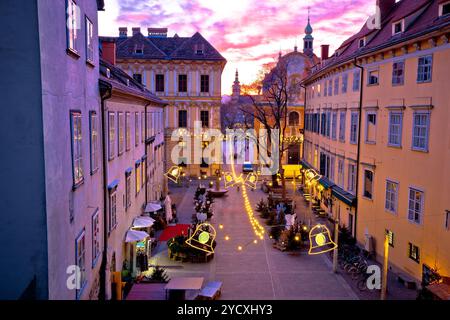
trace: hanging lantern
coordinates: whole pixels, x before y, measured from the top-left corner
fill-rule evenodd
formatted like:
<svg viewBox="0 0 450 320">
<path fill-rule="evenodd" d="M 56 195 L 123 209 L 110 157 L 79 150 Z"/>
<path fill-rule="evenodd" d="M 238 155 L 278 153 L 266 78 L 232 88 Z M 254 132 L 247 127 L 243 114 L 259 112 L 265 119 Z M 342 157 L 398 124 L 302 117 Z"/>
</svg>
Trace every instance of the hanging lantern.
<svg viewBox="0 0 450 320">
<path fill-rule="evenodd" d="M 204 223 L 198 225 L 195 231 L 190 238 L 186 240 L 186 244 L 196 249 L 209 253 L 214 253 L 213 244 L 216 237 L 216 230 L 208 223 Z"/>
<path fill-rule="evenodd" d="M 332 241 L 331 235 L 329 229 L 324 225 L 319 224 L 312 228 L 309 234 L 310 244 L 309 255 L 316 255 L 325 253 L 333 250 L 337 248 L 337 244 Z"/>
</svg>

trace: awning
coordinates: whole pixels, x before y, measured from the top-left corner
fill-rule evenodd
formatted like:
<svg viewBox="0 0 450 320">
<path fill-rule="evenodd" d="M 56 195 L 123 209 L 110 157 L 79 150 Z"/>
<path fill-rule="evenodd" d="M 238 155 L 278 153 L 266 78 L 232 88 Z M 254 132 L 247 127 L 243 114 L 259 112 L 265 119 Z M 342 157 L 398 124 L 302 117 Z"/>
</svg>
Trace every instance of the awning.
<svg viewBox="0 0 450 320">
<path fill-rule="evenodd" d="M 356 202 L 357 200 L 355 196 L 347 192 L 341 188 L 335 185 L 332 188 L 332 195 L 339 199 L 345 203 L 350 206 L 352 206 L 356 205 Z"/>
<path fill-rule="evenodd" d="M 133 228 L 145 228 L 153 226 L 155 220 L 150 217 L 142 216 L 138 217 L 136 217 L 133 222 Z"/>
<path fill-rule="evenodd" d="M 132 230 L 128 230 L 126 234 L 125 241 L 127 243 L 141 241 L 149 237 L 149 234 L 143 231 Z"/>
<path fill-rule="evenodd" d="M 144 212 L 146 213 L 150 213 L 158 211 L 162 209 L 161 205 L 156 203 L 148 203 L 145 208 Z"/>
<path fill-rule="evenodd" d="M 324 188 L 328 189 L 334 186 L 335 184 L 325 177 L 322 176 L 318 181 Z"/>
</svg>

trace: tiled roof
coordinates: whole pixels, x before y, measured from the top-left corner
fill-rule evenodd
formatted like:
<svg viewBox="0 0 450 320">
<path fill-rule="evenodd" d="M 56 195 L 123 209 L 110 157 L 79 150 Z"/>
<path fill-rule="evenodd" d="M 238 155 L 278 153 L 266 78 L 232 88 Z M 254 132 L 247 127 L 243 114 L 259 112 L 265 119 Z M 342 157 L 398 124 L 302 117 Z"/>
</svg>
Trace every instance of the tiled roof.
<svg viewBox="0 0 450 320">
<path fill-rule="evenodd" d="M 394 5 L 391 11 L 381 23 L 381 29 L 372 30 L 368 29 L 366 24 L 362 27 L 360 31 L 342 43 L 342 44 L 332 57 L 327 60 L 321 65 L 317 65 L 311 76 L 306 81 L 318 73 L 324 70 L 362 55 L 366 54 L 407 41 L 420 35 L 432 32 L 441 27 L 450 25 L 450 16 L 438 17 L 438 7 L 442 0 L 401 0 Z M 393 23 L 405 18 L 405 20 L 411 19 L 405 26 L 405 31 L 398 35 L 392 35 L 392 23 Z M 368 41 L 363 48 L 359 48 L 359 40 L 367 36 Z"/>
<path fill-rule="evenodd" d="M 197 32 L 191 37 L 146 37 L 139 32 L 131 37 L 123 38 L 100 37 L 101 41 L 116 42 L 117 47 L 117 51 L 116 55 L 118 59 L 150 59 L 173 60 L 185 60 L 226 61 L 224 57 L 204 38 L 201 34 Z M 136 49 L 143 50 L 143 53 L 136 53 Z M 202 50 L 202 53 L 197 53 L 197 50 Z"/>
<path fill-rule="evenodd" d="M 131 77 L 121 69 L 113 65 L 102 59 L 100 59 L 100 80 L 108 83 L 112 88 L 135 96 L 140 97 L 160 105 L 165 105 L 168 103 L 156 96 L 149 91 L 141 84 Z M 107 73 L 108 68 L 110 70 L 109 77 Z"/>
</svg>

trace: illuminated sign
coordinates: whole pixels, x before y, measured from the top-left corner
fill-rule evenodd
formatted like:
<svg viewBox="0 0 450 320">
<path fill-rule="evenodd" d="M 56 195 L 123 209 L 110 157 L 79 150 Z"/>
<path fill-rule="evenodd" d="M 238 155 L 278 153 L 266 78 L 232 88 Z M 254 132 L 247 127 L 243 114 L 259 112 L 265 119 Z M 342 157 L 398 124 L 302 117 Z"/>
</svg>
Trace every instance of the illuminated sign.
<svg viewBox="0 0 450 320">
<path fill-rule="evenodd" d="M 213 244 L 216 237 L 216 231 L 212 225 L 208 223 L 203 223 L 198 225 L 195 231 L 191 237 L 187 239 L 185 243 L 190 246 L 196 249 L 209 253 L 214 253 Z"/>
<path fill-rule="evenodd" d="M 333 250 L 337 248 L 337 244 L 332 241 L 329 229 L 324 225 L 319 224 L 312 228 L 309 234 L 310 244 L 309 255 L 316 255 L 325 253 Z"/>
</svg>

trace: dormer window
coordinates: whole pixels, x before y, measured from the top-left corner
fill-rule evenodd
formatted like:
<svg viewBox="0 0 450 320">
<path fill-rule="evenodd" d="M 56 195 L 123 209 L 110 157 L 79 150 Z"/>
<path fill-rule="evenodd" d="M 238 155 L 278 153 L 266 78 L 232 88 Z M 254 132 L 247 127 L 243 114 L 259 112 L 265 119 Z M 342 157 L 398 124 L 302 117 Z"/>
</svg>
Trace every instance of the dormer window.
<svg viewBox="0 0 450 320">
<path fill-rule="evenodd" d="M 393 23 L 392 28 L 392 34 L 395 35 L 399 34 L 403 32 L 404 32 L 404 20 L 403 20 Z"/>
<path fill-rule="evenodd" d="M 198 49 L 196 52 L 197 55 L 202 55 L 204 53 L 202 49 Z"/>
<path fill-rule="evenodd" d="M 135 52 L 135 54 L 143 54 L 143 49 L 136 49 Z"/>
<path fill-rule="evenodd" d="M 448 1 L 448 2 L 440 4 L 439 7 L 439 16 L 445 16 L 450 14 L 450 1 Z"/>
<path fill-rule="evenodd" d="M 366 43 L 366 38 L 361 38 L 359 41 L 359 48 L 361 48 L 365 47 Z"/>
<path fill-rule="evenodd" d="M 205 48 L 204 44 L 195 44 L 194 49 L 195 53 L 198 55 L 203 55 L 204 53 Z"/>
</svg>

